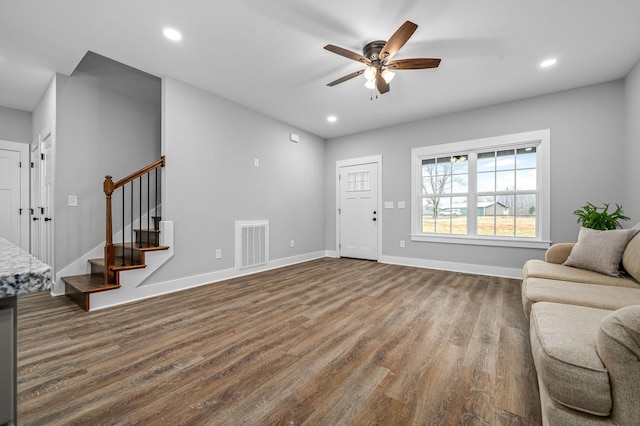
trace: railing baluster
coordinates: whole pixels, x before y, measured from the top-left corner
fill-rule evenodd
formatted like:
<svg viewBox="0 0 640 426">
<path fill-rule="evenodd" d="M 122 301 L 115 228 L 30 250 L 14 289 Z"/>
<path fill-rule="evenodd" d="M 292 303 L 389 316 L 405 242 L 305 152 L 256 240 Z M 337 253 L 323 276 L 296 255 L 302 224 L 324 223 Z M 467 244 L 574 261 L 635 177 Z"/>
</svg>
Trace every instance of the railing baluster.
<svg viewBox="0 0 640 426">
<path fill-rule="evenodd" d="M 134 181 L 131 181 L 131 190 L 130 211 L 130 231 L 132 246 L 133 248 L 134 236 L 133 238 L 134 230 L 134 225 L 133 227 L 134 221 Z M 133 265 L 133 250 L 131 250 L 131 262 Z"/>
<path fill-rule="evenodd" d="M 123 188 L 122 195 L 122 255 L 121 253 L 122 259 L 122 264 L 124 267 L 125 263 L 125 230 L 125 224 L 126 226 L 125 217 L 125 208 L 126 204 L 125 199 L 125 188 Z"/>
<path fill-rule="evenodd" d="M 155 171 L 155 188 L 156 186 L 155 193 L 155 217 L 159 217 L 158 195 L 158 168 L 156 168 Z M 157 220 L 154 220 L 154 230 L 158 231 L 156 226 Z M 159 244 L 159 240 L 157 240 L 158 246 Z"/>
<path fill-rule="evenodd" d="M 139 211 L 138 218 L 140 227 L 141 229 L 142 219 L 142 181 L 143 180 L 139 179 Z"/>
<path fill-rule="evenodd" d="M 150 173 L 146 173 L 147 179 L 147 234 L 147 246 L 150 246 L 150 234 L 149 230 L 150 226 L 149 227 L 150 219 Z"/>
</svg>

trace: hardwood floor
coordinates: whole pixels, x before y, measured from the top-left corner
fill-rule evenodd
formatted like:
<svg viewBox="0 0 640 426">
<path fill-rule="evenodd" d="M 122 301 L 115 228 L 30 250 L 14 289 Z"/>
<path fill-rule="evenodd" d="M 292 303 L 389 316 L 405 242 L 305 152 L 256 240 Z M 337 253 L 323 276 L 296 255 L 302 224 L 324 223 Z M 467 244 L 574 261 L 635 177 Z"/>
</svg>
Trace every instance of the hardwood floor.
<svg viewBox="0 0 640 426">
<path fill-rule="evenodd" d="M 263 425 L 280 424 L 359 425 L 540 424 L 539 394 L 529 346 L 528 327 L 520 302 L 520 281 L 508 279 L 452 273 L 348 259 L 322 259 L 104 310 L 86 313 L 66 297 L 51 298 L 48 294 L 21 296 L 18 301 L 18 393 L 20 425 L 112 425 L 116 424 L 181 425 Z"/>
</svg>

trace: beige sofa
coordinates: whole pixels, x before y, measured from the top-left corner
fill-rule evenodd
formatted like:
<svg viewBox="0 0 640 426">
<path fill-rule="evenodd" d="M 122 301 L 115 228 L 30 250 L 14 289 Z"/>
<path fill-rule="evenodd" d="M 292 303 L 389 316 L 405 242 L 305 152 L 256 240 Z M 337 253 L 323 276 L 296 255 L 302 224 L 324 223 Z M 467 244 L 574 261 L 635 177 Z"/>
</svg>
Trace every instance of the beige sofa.
<svg viewBox="0 0 640 426">
<path fill-rule="evenodd" d="M 627 272 L 613 277 L 617 272 L 608 271 L 609 275 L 600 272 L 564 265 L 584 248 L 583 230 L 576 244 L 556 244 L 547 251 L 545 260 L 529 260 L 523 268 L 522 301 L 525 314 L 530 320 L 530 336 L 533 357 L 538 377 L 543 421 L 546 425 L 593 425 L 597 424 L 640 425 L 640 235 L 630 231 L 617 258 Z M 596 258 L 607 257 L 603 250 L 599 252 L 596 245 Z M 609 262 L 615 262 L 615 255 Z M 595 238 L 596 243 L 603 238 Z"/>
</svg>

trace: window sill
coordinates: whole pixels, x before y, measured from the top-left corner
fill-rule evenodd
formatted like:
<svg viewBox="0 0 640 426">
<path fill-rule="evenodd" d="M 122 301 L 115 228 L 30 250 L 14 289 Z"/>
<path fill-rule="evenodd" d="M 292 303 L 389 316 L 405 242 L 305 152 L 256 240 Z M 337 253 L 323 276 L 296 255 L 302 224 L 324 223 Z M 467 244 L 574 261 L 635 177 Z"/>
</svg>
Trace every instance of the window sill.
<svg viewBox="0 0 640 426">
<path fill-rule="evenodd" d="M 446 236 L 418 234 L 412 234 L 410 240 L 420 242 L 433 242 L 451 244 L 507 247 L 520 248 L 546 249 L 550 247 L 552 241 L 547 241 L 535 239 L 516 238 L 484 237 L 477 237 L 465 235 L 446 235 Z"/>
</svg>

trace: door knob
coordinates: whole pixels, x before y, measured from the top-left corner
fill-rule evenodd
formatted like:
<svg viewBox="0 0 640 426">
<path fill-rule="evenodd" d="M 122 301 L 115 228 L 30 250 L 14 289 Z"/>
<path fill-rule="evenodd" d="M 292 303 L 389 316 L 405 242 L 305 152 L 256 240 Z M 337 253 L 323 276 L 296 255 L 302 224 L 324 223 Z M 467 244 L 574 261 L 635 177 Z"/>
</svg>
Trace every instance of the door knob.
<svg viewBox="0 0 640 426">
<path fill-rule="evenodd" d="M 37 217 L 33 217 L 32 220 L 35 221 L 39 220 L 39 218 Z"/>
<path fill-rule="evenodd" d="M 373 211 L 373 214 L 375 215 L 378 213 L 375 211 Z"/>
<path fill-rule="evenodd" d="M 51 221 L 53 219 L 46 217 L 44 219 L 45 222 Z"/>
<path fill-rule="evenodd" d="M 374 222 L 378 220 L 374 217 L 372 220 L 373 220 Z"/>
</svg>

